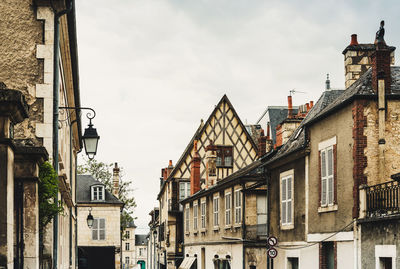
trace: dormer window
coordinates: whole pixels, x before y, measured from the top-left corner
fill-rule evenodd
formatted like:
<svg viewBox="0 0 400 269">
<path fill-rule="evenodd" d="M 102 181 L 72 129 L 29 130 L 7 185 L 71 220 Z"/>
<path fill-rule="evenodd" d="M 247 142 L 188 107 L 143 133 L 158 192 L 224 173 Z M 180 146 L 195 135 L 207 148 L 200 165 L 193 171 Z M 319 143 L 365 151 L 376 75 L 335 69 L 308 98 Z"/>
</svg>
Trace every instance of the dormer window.
<svg viewBox="0 0 400 269">
<path fill-rule="evenodd" d="M 105 200 L 105 196 L 104 187 L 103 185 L 96 185 L 91 187 L 91 200 L 94 201 L 103 201 Z"/>
</svg>

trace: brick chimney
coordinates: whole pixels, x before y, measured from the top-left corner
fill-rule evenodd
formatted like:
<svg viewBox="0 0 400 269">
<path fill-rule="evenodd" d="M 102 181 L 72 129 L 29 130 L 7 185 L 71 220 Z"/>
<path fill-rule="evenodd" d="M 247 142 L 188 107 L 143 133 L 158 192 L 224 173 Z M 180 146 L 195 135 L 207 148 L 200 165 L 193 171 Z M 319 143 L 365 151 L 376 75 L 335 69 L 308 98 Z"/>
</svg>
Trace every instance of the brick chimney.
<svg viewBox="0 0 400 269">
<path fill-rule="evenodd" d="M 191 171 L 190 180 L 191 196 L 199 191 L 200 191 L 200 169 L 201 159 L 197 149 L 197 140 L 195 140 L 194 143 L 194 155 L 191 162 Z"/>
<path fill-rule="evenodd" d="M 292 98 L 292 97 L 290 94 L 288 97 L 288 114 L 287 118 L 292 118 L 293 114 Z"/>
<path fill-rule="evenodd" d="M 262 157 L 266 152 L 266 144 L 267 138 L 264 134 L 264 130 L 261 129 L 261 133 L 259 138 L 258 139 L 258 157 Z"/>
<path fill-rule="evenodd" d="M 171 173 L 174 168 L 172 161 L 173 160 L 169 160 L 169 164 L 167 168 L 166 169 L 166 175 L 167 179 L 169 177 Z"/>
<path fill-rule="evenodd" d="M 267 125 L 267 129 L 266 144 L 266 150 L 267 154 L 269 152 L 273 149 L 273 141 L 271 137 L 270 136 L 270 124 L 268 121 Z"/>
<path fill-rule="evenodd" d="M 377 32 L 375 42 L 374 42 L 376 49 L 371 56 L 372 68 L 372 86 L 375 92 L 378 93 L 378 80 L 384 80 L 384 94 L 391 94 L 390 86 L 391 88 L 391 70 L 390 66 L 392 61 L 392 53 L 394 53 L 395 47 L 390 47 L 386 45 L 384 38 L 384 21 L 382 21 L 380 30 Z"/>
<path fill-rule="evenodd" d="M 361 75 L 365 73 L 372 65 L 372 54 L 374 54 L 376 50 L 376 44 L 359 44 L 357 39 L 357 35 L 353 34 L 351 37 L 351 41 L 349 45 L 344 49 L 343 54 L 345 58 L 345 87 L 347 88 L 351 86 L 355 81 L 359 79 Z M 389 47 L 389 50 L 391 50 L 390 58 L 390 62 L 393 66 L 394 62 L 394 47 Z"/>
<path fill-rule="evenodd" d="M 113 184 L 112 193 L 115 197 L 119 198 L 119 186 L 120 176 L 119 174 L 120 170 L 117 163 L 115 163 L 115 165 L 113 169 Z"/>
</svg>

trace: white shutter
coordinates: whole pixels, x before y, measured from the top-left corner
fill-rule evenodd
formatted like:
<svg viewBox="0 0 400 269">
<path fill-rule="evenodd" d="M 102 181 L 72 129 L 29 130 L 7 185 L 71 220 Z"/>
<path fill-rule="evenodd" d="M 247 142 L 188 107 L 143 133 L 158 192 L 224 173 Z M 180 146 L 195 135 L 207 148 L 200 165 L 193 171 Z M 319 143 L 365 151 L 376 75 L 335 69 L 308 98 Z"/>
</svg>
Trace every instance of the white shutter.
<svg viewBox="0 0 400 269">
<path fill-rule="evenodd" d="M 292 178 L 291 176 L 287 178 L 287 223 L 292 223 Z"/>
<path fill-rule="evenodd" d="M 99 219 L 99 240 L 105 240 L 105 219 Z"/>
<path fill-rule="evenodd" d="M 328 187 L 327 185 L 328 191 L 328 204 L 331 205 L 333 204 L 334 187 L 333 184 L 334 183 L 333 176 L 333 150 L 331 147 L 328 151 Z"/>
<path fill-rule="evenodd" d="M 92 240 L 98 240 L 98 219 L 94 219 L 93 221 L 92 232 Z"/>
<path fill-rule="evenodd" d="M 327 204 L 327 178 L 326 159 L 326 152 L 327 151 L 323 150 L 321 152 L 321 205 L 324 206 Z"/>
<path fill-rule="evenodd" d="M 286 200 L 287 194 L 287 188 L 286 183 L 287 185 L 286 178 L 282 178 L 282 185 L 281 190 L 282 188 L 281 199 L 281 203 L 282 213 L 281 211 L 282 224 L 286 224 L 287 222 L 287 204 Z"/>
</svg>

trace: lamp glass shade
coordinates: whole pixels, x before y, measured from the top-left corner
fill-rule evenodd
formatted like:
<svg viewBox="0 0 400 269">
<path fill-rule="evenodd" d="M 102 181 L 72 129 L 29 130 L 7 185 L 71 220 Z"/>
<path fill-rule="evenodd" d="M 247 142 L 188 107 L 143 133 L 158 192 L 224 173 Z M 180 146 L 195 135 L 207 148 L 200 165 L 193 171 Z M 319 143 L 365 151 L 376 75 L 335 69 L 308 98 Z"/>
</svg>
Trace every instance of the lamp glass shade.
<svg viewBox="0 0 400 269">
<path fill-rule="evenodd" d="M 92 127 L 94 125 L 90 124 L 89 123 L 89 127 L 85 129 L 85 131 L 83 137 L 82 136 L 83 139 L 85 150 L 86 153 L 89 158 L 90 159 L 94 159 L 92 158 L 96 155 L 97 149 L 98 141 L 100 137 L 98 135 L 96 129 Z"/>
<path fill-rule="evenodd" d="M 92 228 L 94 220 L 94 219 L 90 212 L 89 213 L 89 214 L 87 218 L 87 224 L 89 228 Z"/>
</svg>

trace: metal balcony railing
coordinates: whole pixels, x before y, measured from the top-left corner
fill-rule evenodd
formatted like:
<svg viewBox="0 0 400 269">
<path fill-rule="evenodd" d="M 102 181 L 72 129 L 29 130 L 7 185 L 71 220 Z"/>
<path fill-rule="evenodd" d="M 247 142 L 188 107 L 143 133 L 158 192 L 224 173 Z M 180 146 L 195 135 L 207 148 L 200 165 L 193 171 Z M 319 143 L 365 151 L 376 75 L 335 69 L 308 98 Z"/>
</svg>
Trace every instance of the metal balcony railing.
<svg viewBox="0 0 400 269">
<path fill-rule="evenodd" d="M 396 180 L 372 186 L 365 187 L 366 209 L 366 217 L 382 217 L 386 216 L 400 213 L 400 205 L 399 201 L 400 195 L 400 185 Z"/>
</svg>

